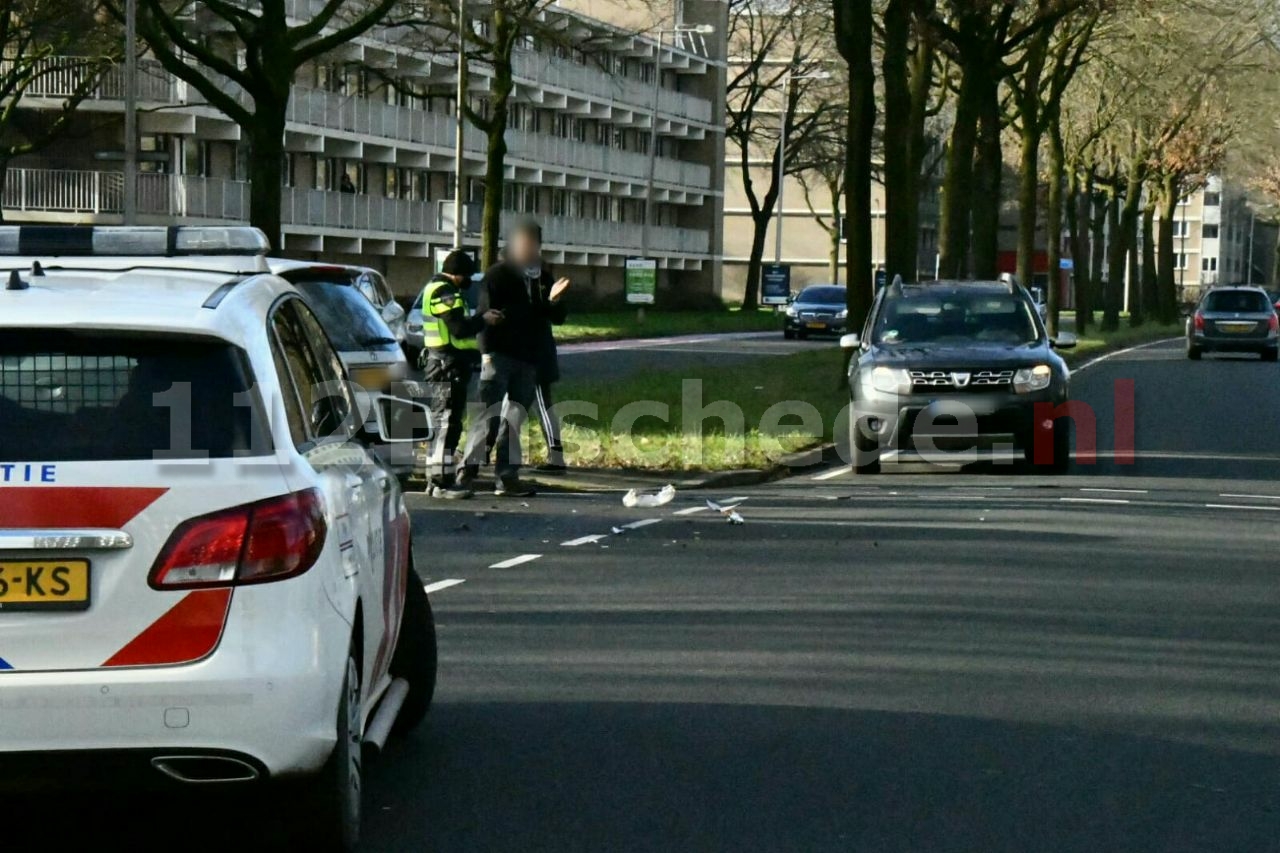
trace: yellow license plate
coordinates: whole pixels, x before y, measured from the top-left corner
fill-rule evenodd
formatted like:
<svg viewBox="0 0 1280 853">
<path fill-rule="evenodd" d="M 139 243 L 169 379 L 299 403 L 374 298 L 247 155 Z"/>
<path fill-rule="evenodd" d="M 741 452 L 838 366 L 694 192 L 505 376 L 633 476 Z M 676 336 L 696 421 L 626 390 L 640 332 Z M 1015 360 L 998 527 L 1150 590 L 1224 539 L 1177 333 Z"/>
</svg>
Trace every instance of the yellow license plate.
<svg viewBox="0 0 1280 853">
<path fill-rule="evenodd" d="M 0 612 L 18 610 L 86 610 L 90 603 L 90 563 L 86 560 L 43 561 L 39 560 L 0 560 Z"/>
<path fill-rule="evenodd" d="M 384 367 L 353 368 L 350 373 L 351 381 L 366 391 L 373 392 L 382 392 L 391 384 L 391 371 Z"/>
<path fill-rule="evenodd" d="M 811 322 L 807 324 L 807 328 L 814 329 L 822 329 L 826 328 L 826 324 L 819 322 Z"/>
<path fill-rule="evenodd" d="M 1219 328 L 1228 333 L 1243 333 L 1252 331 L 1255 327 L 1255 323 L 1250 322 L 1246 323 L 1219 323 Z"/>
</svg>

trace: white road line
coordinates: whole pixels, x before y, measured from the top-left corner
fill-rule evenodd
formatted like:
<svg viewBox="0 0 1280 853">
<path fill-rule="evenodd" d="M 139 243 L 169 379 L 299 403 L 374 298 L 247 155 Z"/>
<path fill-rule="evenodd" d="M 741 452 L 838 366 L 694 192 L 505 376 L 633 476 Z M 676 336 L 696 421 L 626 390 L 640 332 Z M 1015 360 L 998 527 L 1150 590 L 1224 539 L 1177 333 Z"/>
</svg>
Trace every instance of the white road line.
<svg viewBox="0 0 1280 853">
<path fill-rule="evenodd" d="M 1218 496 L 1222 498 L 1241 499 L 1280 500 L 1280 496 L 1249 494 L 1235 494 L 1223 493 Z"/>
<path fill-rule="evenodd" d="M 735 496 L 724 499 L 721 503 L 725 505 L 732 504 L 741 504 L 741 503 L 749 500 L 749 496 Z"/>
<path fill-rule="evenodd" d="M 1088 498 L 1060 497 L 1059 502 L 1083 503 L 1104 504 L 1129 504 L 1130 500 L 1124 499 Z"/>
<path fill-rule="evenodd" d="M 495 569 L 501 569 L 510 568 L 534 561 L 540 558 L 542 554 L 524 554 L 492 565 L 488 568 Z"/>
<path fill-rule="evenodd" d="M 813 476 L 811 479 L 815 481 L 823 481 L 835 478 L 849 473 L 851 469 L 847 467 L 841 467 Z"/>
<path fill-rule="evenodd" d="M 1205 503 L 1205 508 L 1221 509 L 1244 510 L 1267 511 L 1275 511 L 1280 512 L 1280 506 L 1264 506 L 1250 505 Z"/>
<path fill-rule="evenodd" d="M 607 534 L 593 534 L 560 543 L 562 547 L 575 547 L 587 544 L 593 544 L 607 538 Z"/>
<path fill-rule="evenodd" d="M 446 579 L 433 583 L 424 585 L 424 590 L 429 594 L 464 583 L 466 579 Z"/>
<path fill-rule="evenodd" d="M 703 512 L 709 511 L 709 507 L 705 506 L 696 506 L 683 509 L 674 512 L 673 515 L 678 516 L 687 516 Z"/>
<path fill-rule="evenodd" d="M 659 523 L 663 520 L 660 518 L 649 518 L 640 520 L 618 526 L 624 530 L 635 530 L 654 524 Z"/>
<path fill-rule="evenodd" d="M 1143 489 L 1128 489 L 1114 488 L 1092 487 L 1081 487 L 1080 492 L 1103 493 L 1132 494 L 1149 494 L 1149 490 Z"/>
</svg>

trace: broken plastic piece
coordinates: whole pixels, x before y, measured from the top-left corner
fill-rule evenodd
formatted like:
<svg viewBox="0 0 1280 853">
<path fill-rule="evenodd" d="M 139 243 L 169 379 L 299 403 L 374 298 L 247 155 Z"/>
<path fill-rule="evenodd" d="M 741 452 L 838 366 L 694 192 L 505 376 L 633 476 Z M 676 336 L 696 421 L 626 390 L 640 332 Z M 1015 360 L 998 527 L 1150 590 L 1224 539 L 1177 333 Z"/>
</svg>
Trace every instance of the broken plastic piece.
<svg viewBox="0 0 1280 853">
<path fill-rule="evenodd" d="M 676 491 L 673 485 L 668 484 L 656 493 L 642 494 L 635 489 L 629 490 L 624 496 L 622 501 L 624 506 L 630 508 L 638 507 L 645 508 L 654 508 L 668 504 L 674 499 Z"/>
</svg>

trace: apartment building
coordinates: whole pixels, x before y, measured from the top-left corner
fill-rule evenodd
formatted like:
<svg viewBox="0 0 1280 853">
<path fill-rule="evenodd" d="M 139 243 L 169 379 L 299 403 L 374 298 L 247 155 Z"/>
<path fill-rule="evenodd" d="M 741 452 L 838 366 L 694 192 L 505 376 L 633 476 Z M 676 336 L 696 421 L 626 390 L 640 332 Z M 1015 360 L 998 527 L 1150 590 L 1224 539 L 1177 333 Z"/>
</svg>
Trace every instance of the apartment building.
<svg viewBox="0 0 1280 853">
<path fill-rule="evenodd" d="M 1268 279 L 1268 265 L 1255 262 L 1262 237 L 1244 192 L 1220 176 L 1212 176 L 1204 187 L 1178 204 L 1173 222 L 1175 273 L 1183 301 L 1195 301 L 1203 288 L 1221 284 L 1253 283 L 1264 284 Z"/>
<path fill-rule="evenodd" d="M 711 24 L 718 31 L 694 41 L 655 37 L 660 24 L 623 26 L 556 4 L 545 11 L 548 22 L 594 46 L 588 55 L 567 39 L 553 44 L 527 39 L 515 55 L 516 90 L 507 137 L 504 218 L 534 217 L 543 224 L 548 258 L 599 300 L 621 303 L 624 260 L 640 253 L 651 169 L 654 199 L 649 253 L 659 264 L 659 301 L 675 304 L 717 296 L 720 288 L 723 137 L 725 4 L 720 0 L 684 0 L 684 21 Z M 454 211 L 457 54 L 430 51 L 399 33 L 374 31 L 302 70 L 295 81 L 288 111 L 283 206 L 285 255 L 361 263 L 382 269 L 400 295 L 414 292 L 432 271 L 435 253 L 451 246 Z M 248 147 L 235 124 L 203 101 L 195 90 L 144 59 L 138 88 L 141 173 L 137 183 L 141 224 L 243 223 L 248 215 Z M 12 163 L 1 199 L 8 221 L 115 223 L 123 216 L 123 73 L 116 68 L 81 109 L 68 133 L 50 148 Z M 461 178 L 469 203 L 463 221 L 479 223 L 486 139 L 468 124 Z M 53 109 L 74 86 L 74 70 L 49 76 L 21 102 L 23 110 Z M 477 62 L 468 75 L 471 106 L 484 113 L 492 71 Z M 305 21 L 324 0 L 289 0 L 292 17 Z"/>
</svg>

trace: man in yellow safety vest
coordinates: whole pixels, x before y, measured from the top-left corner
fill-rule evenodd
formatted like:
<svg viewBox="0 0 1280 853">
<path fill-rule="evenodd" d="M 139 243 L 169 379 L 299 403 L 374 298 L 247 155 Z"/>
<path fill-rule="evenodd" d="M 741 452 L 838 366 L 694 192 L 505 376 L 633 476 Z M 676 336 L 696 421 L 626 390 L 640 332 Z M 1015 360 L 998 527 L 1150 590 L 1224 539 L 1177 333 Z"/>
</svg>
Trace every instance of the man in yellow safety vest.
<svg viewBox="0 0 1280 853">
<path fill-rule="evenodd" d="M 428 403 L 437 428 L 427 456 L 428 494 L 445 499 L 468 498 L 472 493 L 469 488 L 457 485 L 455 456 L 462 432 L 462 418 L 472 377 L 481 362 L 475 336 L 484 328 L 502 323 L 502 311 L 490 310 L 479 316 L 472 316 L 462 293 L 478 275 L 476 264 L 466 251 L 455 249 L 444 259 L 439 272 L 426 284 L 422 300 L 424 343 L 422 367 L 429 390 Z"/>
</svg>

